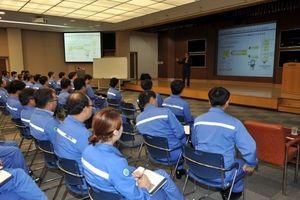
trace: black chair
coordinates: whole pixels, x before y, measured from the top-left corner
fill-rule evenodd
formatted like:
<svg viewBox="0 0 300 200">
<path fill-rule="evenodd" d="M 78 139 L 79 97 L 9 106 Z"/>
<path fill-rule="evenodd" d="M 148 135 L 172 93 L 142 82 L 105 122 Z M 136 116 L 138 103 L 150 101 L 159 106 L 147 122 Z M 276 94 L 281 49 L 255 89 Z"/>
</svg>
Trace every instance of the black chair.
<svg viewBox="0 0 300 200">
<path fill-rule="evenodd" d="M 62 90 L 61 88 L 57 88 L 55 89 L 56 95 L 59 95 Z"/>
<path fill-rule="evenodd" d="M 84 197 L 85 198 L 83 199 L 88 198 L 88 193 L 87 189 L 84 189 L 83 186 L 85 182 L 84 177 L 81 173 L 78 165 L 77 161 L 68 159 L 60 158 L 59 157 L 58 165 L 59 169 L 64 173 L 64 179 L 66 187 L 66 189 L 64 193 L 62 198 L 63 200 L 65 199 L 68 192 L 69 191 L 77 195 L 80 195 Z"/>
<path fill-rule="evenodd" d="M 97 189 L 94 188 L 90 186 L 88 188 L 88 193 L 91 200 L 124 200 L 124 197 L 121 195 L 116 193 L 112 193 Z"/>
<path fill-rule="evenodd" d="M 186 124 L 185 119 L 185 117 L 183 116 L 175 115 L 179 122 L 183 125 L 185 125 Z"/>
<path fill-rule="evenodd" d="M 147 166 L 149 165 L 149 161 L 150 161 L 156 164 L 166 166 L 170 166 L 172 179 L 174 179 L 174 177 L 176 173 L 172 174 L 173 166 L 175 169 L 175 173 L 176 171 L 177 167 L 184 162 L 180 154 L 177 160 L 175 161 L 171 161 L 170 158 L 170 154 L 171 152 L 182 148 L 182 146 L 179 146 L 172 149 L 169 148 L 168 142 L 167 138 L 154 136 L 143 134 L 143 144 L 145 145 L 146 149 L 146 154 L 148 158 L 147 162 Z M 167 161 L 162 161 L 162 159 L 164 159 Z"/>
<path fill-rule="evenodd" d="M 122 114 L 126 116 L 128 119 L 133 121 L 134 124 L 135 122 L 135 120 L 138 114 L 135 107 L 132 103 L 123 103 L 121 106 L 122 110 Z"/>
<path fill-rule="evenodd" d="M 118 141 L 118 147 L 117 145 L 118 149 L 120 145 L 126 148 L 130 148 L 131 152 L 130 156 L 126 157 L 126 159 L 132 158 L 132 150 L 133 148 L 137 148 L 139 149 L 137 157 L 132 161 L 135 161 L 134 167 L 137 163 L 138 162 L 143 145 L 143 136 L 135 130 L 132 124 L 128 123 L 123 123 L 123 131 L 122 135 Z"/>
<path fill-rule="evenodd" d="M 58 185 L 47 189 L 45 190 L 51 189 L 55 187 L 57 187 L 53 200 L 57 197 L 59 190 L 63 182 L 63 176 L 46 180 L 45 179 L 46 176 L 50 168 L 53 171 L 58 171 L 59 173 L 59 168 L 57 164 L 58 159 L 57 158 L 54 152 L 54 149 L 52 143 L 49 141 L 39 141 L 34 138 L 35 142 L 38 146 L 39 149 L 43 152 L 44 158 L 44 167 L 41 173 L 41 178 L 42 182 L 40 182 L 39 186 L 43 183 L 48 183 L 48 182 L 60 179 L 60 181 Z"/>
<path fill-rule="evenodd" d="M 107 102 L 108 106 L 116 109 L 119 110 L 119 105 L 117 100 L 115 99 L 107 99 Z"/>
<path fill-rule="evenodd" d="M 21 149 L 21 147 L 23 144 L 24 140 L 30 140 L 30 142 L 24 157 L 26 158 L 28 154 L 30 151 L 31 145 L 33 144 L 33 137 L 31 135 L 27 135 L 27 128 L 23 123 L 21 120 L 22 119 L 15 119 L 14 122 L 15 120 L 15 125 L 18 130 L 19 130 L 20 134 L 20 136 L 21 140 L 19 144 L 19 148 Z M 34 150 L 36 149 L 32 150 L 31 151 L 36 151 Z"/>
<path fill-rule="evenodd" d="M 212 187 L 224 190 L 229 188 L 229 192 L 228 199 L 230 199 L 231 194 L 234 183 L 244 178 L 247 173 L 243 173 L 237 176 L 238 168 L 239 170 L 239 165 L 237 162 L 229 167 L 225 168 L 224 163 L 224 159 L 222 154 L 209 153 L 193 149 L 187 146 L 183 146 L 183 155 L 185 162 L 188 167 L 187 174 L 183 188 L 183 194 L 184 194 L 189 177 L 194 178 L 194 189 L 192 192 L 196 192 L 196 186 L 195 181 L 196 181 L 209 187 Z M 235 170 L 234 177 L 232 181 L 228 181 L 227 182 L 225 172 Z M 220 182 L 213 180 L 211 179 L 220 179 Z M 243 199 L 245 196 L 243 194 Z M 207 196 L 209 195 L 204 195 Z"/>
</svg>

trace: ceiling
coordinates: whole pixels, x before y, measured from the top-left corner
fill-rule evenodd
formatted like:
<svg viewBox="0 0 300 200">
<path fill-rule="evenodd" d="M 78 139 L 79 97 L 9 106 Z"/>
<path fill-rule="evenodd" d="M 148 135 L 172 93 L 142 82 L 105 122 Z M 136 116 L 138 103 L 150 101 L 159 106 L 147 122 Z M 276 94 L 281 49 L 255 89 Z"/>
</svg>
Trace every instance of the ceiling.
<svg viewBox="0 0 300 200">
<path fill-rule="evenodd" d="M 0 0 L 0 28 L 15 28 L 44 31 L 67 32 L 94 31 L 116 31 L 133 30 L 181 20 L 236 9 L 268 2 L 275 0 Z M 5 14 L 1 14 L 2 10 Z"/>
</svg>

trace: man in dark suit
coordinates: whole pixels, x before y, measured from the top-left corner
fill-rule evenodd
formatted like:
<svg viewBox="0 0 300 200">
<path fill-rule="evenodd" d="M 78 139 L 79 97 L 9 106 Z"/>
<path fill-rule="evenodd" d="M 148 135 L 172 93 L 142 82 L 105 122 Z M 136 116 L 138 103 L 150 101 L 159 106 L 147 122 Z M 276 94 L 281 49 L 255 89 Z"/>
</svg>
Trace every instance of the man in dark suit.
<svg viewBox="0 0 300 200">
<path fill-rule="evenodd" d="M 187 85 L 189 88 L 190 84 L 190 68 L 193 64 L 192 60 L 193 59 L 189 58 L 189 54 L 187 53 L 185 53 L 185 58 L 184 58 L 180 61 L 177 57 L 176 59 L 177 63 L 183 65 L 182 70 L 182 80 L 185 85 L 185 78 L 187 78 Z"/>
</svg>

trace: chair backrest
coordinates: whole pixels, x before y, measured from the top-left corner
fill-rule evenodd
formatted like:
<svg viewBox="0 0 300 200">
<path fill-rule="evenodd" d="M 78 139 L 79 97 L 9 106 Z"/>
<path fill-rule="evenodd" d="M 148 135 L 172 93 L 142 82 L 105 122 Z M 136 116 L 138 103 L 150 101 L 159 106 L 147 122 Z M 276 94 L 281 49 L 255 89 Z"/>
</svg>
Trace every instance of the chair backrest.
<svg viewBox="0 0 300 200">
<path fill-rule="evenodd" d="M 152 157 L 156 159 L 166 158 L 170 158 L 170 151 L 167 138 L 154 136 L 143 134 L 143 142 L 147 149 L 147 151 L 150 155 Z"/>
<path fill-rule="evenodd" d="M 88 188 L 88 192 L 91 199 L 92 200 L 122 200 L 124 199 L 122 195 L 114 193 L 107 192 L 102 190 L 96 189 L 89 186 Z"/>
<path fill-rule="evenodd" d="M 45 162 L 50 163 L 54 163 L 58 160 L 54 152 L 54 149 L 52 144 L 49 140 L 45 141 L 39 141 L 35 139 L 34 138 L 35 144 L 37 144 L 39 149 L 42 151 L 43 151 L 44 159 Z"/>
<path fill-rule="evenodd" d="M 83 180 L 83 176 L 80 171 L 77 161 L 68 159 L 60 158 L 59 157 L 58 165 L 59 169 L 64 172 L 64 174 L 65 182 L 66 182 L 70 185 L 79 185 L 81 188 L 82 190 Z"/>
<path fill-rule="evenodd" d="M 257 150 L 258 160 L 260 160 L 269 163 L 281 166 L 284 166 L 285 150 L 286 138 L 284 128 L 282 125 L 278 124 L 272 124 L 264 123 L 250 120 L 246 120 L 244 124 L 248 131 L 255 141 Z"/>
<path fill-rule="evenodd" d="M 126 142 L 130 141 L 134 141 L 135 140 L 134 133 L 134 128 L 132 124 L 128 123 L 123 123 L 123 132 L 120 138 L 120 140 Z"/>
<path fill-rule="evenodd" d="M 123 114 L 128 116 L 132 115 L 133 118 L 135 113 L 136 112 L 135 107 L 132 103 L 125 103 L 123 104 L 122 105 L 122 112 Z"/>
<path fill-rule="evenodd" d="M 26 126 L 25 126 L 20 118 L 16 119 L 14 119 L 15 125 L 20 132 L 21 137 L 22 135 L 26 135 Z"/>
<path fill-rule="evenodd" d="M 176 115 L 176 117 L 181 124 L 185 124 L 185 117 L 183 116 Z"/>
<path fill-rule="evenodd" d="M 119 107 L 118 101 L 115 99 L 107 99 L 107 103 L 109 107 L 112 107 L 118 109 Z"/>
<path fill-rule="evenodd" d="M 224 170 L 224 159 L 222 154 L 210 153 L 197 150 L 192 148 L 185 145 L 184 147 L 183 145 L 183 156 L 189 169 L 190 170 L 199 177 L 205 179 L 210 179 L 225 178 L 225 171 L 221 169 L 223 168 Z"/>
</svg>

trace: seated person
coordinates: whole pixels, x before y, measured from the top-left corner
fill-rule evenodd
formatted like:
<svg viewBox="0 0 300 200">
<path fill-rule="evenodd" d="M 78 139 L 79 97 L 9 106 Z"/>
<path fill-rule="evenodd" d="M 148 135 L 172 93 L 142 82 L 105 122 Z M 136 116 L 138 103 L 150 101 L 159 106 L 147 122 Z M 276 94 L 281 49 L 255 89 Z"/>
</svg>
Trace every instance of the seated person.
<svg viewBox="0 0 300 200">
<path fill-rule="evenodd" d="M 0 189 L 0 199 L 7 200 L 14 200 L 18 199 L 27 200 L 48 200 L 47 196 L 45 194 L 38 186 L 35 182 L 33 182 L 29 175 L 25 173 L 22 169 L 15 168 L 15 169 L 10 168 L 5 165 L 5 163 L 2 163 L 4 167 L 4 170 L 10 173 L 13 177 L 13 178 L 8 181 L 1 186 Z M 1 165 L 1 160 L 0 163 Z"/>
<path fill-rule="evenodd" d="M 20 116 L 23 123 L 26 127 L 26 133 L 25 137 L 29 138 L 33 138 L 32 137 L 30 134 L 30 119 L 32 115 L 35 110 L 35 106 L 36 106 L 35 102 L 34 95 L 35 90 L 31 88 L 24 88 L 19 95 L 19 100 L 22 106 L 23 106 L 22 109 Z"/>
<path fill-rule="evenodd" d="M 39 89 L 44 88 L 49 88 L 49 82 L 47 77 L 45 76 L 41 76 L 39 79 L 39 81 L 41 85 Z"/>
<path fill-rule="evenodd" d="M 63 78 L 60 83 L 60 86 L 62 90 L 59 95 L 58 98 L 58 107 L 59 109 L 65 107 L 67 98 L 69 97 L 70 93 L 69 93 L 71 89 L 71 81 L 69 79 L 65 78 Z"/>
<path fill-rule="evenodd" d="M 11 77 L 9 79 L 10 83 L 11 82 L 16 79 L 17 75 L 18 75 L 16 71 L 12 71 L 11 73 Z"/>
<path fill-rule="evenodd" d="M 2 72 L 2 79 L 6 81 L 6 83 L 9 83 L 10 82 L 9 77 L 10 75 L 8 71 L 4 70 Z"/>
<path fill-rule="evenodd" d="M 53 117 L 57 104 L 57 98 L 54 90 L 50 88 L 42 88 L 36 91 L 34 96 L 37 108 L 30 118 L 30 131 L 32 136 L 36 139 L 42 141 L 48 140 L 53 143 L 54 143 L 57 132 L 57 128 L 60 124 L 58 120 L 57 119 Z"/>
<path fill-rule="evenodd" d="M 0 89 L 0 102 L 4 108 L 3 112 L 5 112 L 2 114 L 7 115 L 9 114 L 9 112 L 7 108 L 7 104 L 6 104 L 9 97 L 9 95 L 6 89 L 5 90 L 6 85 L 6 81 L 0 77 L 0 84 L 1 82 Z"/>
<path fill-rule="evenodd" d="M 24 78 L 26 81 L 25 80 L 26 88 L 32 88 L 34 83 L 35 83 L 34 80 L 34 76 L 29 74 L 27 74 L 27 76 L 26 74 Z"/>
<path fill-rule="evenodd" d="M 64 78 L 66 78 L 65 72 L 61 72 L 58 74 L 59 78 L 58 81 L 56 83 L 56 87 L 57 89 L 61 89 L 61 80 Z"/>
<path fill-rule="evenodd" d="M 68 116 L 64 120 L 58 127 L 54 145 L 55 154 L 60 158 L 75 160 L 77 161 L 80 170 L 83 175 L 82 166 L 81 157 L 84 150 L 89 144 L 88 139 L 92 133 L 85 126 L 84 122 L 89 119 L 92 115 L 92 106 L 91 101 L 86 94 L 78 92 L 74 92 L 68 97 L 67 101 L 66 108 L 68 112 Z M 84 189 L 88 189 L 85 183 L 84 184 Z"/>
<path fill-rule="evenodd" d="M 19 80 L 15 80 L 11 82 L 9 86 L 9 91 L 10 95 L 7 101 L 7 107 L 13 119 L 18 119 L 22 118 L 20 116 L 22 110 L 22 106 L 19 100 L 19 95 L 21 91 L 22 90 L 26 87 L 25 83 Z"/>
<path fill-rule="evenodd" d="M 171 88 L 172 94 L 163 101 L 163 107 L 168 108 L 173 112 L 175 116 L 183 116 L 185 121 L 185 124 L 192 126 L 194 121 L 194 117 L 192 116 L 188 102 L 184 101 L 186 100 L 181 99 L 180 95 L 182 92 L 184 88 L 184 84 L 183 81 L 179 80 L 174 80 L 171 84 Z"/>
<path fill-rule="evenodd" d="M 158 102 L 157 104 L 156 94 L 152 91 L 143 91 L 139 96 L 139 100 L 140 106 L 144 107 L 144 111 L 139 114 L 136 119 L 136 127 L 138 131 L 142 134 L 146 134 L 154 136 L 164 137 L 167 138 L 169 146 L 172 149 L 186 144 L 186 139 L 183 127 L 172 112 L 166 108 L 157 108 Z M 181 153 L 181 149 L 177 149 L 179 150 L 172 151 L 170 155 L 170 161 L 177 161 Z M 185 172 L 182 165 L 177 167 L 176 176 L 179 180 L 181 177 L 181 175 L 185 174 Z"/>
<path fill-rule="evenodd" d="M 121 107 L 123 103 L 125 103 L 124 99 L 122 98 L 121 94 L 116 88 L 117 84 L 118 86 L 118 81 L 120 81 L 116 78 L 112 78 L 111 80 L 110 78 L 110 83 L 109 85 L 111 86 L 107 92 L 107 99 L 113 99 L 117 100 L 118 104 L 119 104 L 119 108 L 118 109 L 121 114 L 122 112 L 122 107 Z"/>
<path fill-rule="evenodd" d="M 84 78 L 86 85 L 86 93 L 89 97 L 92 100 L 93 104 L 94 105 L 100 109 L 107 107 L 106 99 L 101 96 L 95 95 L 91 86 L 90 85 L 92 78 L 92 76 L 88 74 L 87 73 L 84 77 Z"/>
<path fill-rule="evenodd" d="M 54 89 L 54 91 L 57 87 L 56 86 L 56 81 L 54 80 L 55 76 L 54 72 L 53 71 L 49 71 L 51 72 L 48 72 L 49 82 L 49 86 L 48 84 L 49 87 Z"/>
<path fill-rule="evenodd" d="M 155 172 L 167 178 L 166 184 L 154 194 L 151 197 L 147 190 L 150 186 L 150 182 L 147 175 L 135 172 L 133 167 L 129 167 L 126 159 L 122 155 L 120 151 L 114 146 L 115 142 L 121 137 L 123 129 L 121 117 L 119 112 L 112 108 L 104 108 L 97 113 L 93 121 L 93 125 L 94 135 L 89 137 L 89 142 L 93 145 L 89 145 L 83 152 L 82 159 L 84 174 L 86 181 L 94 188 L 108 192 L 121 194 L 125 199 L 136 200 L 146 199 L 159 200 L 171 199 L 184 200 L 185 198 L 172 180 L 166 172 L 162 170 L 158 170 Z"/>
<path fill-rule="evenodd" d="M 35 82 L 32 87 L 34 89 L 39 89 L 43 86 L 40 84 L 39 78 L 40 80 L 41 74 L 35 74 L 34 77 L 34 82 Z"/>
<path fill-rule="evenodd" d="M 152 89 L 153 84 L 151 80 L 149 79 L 145 79 L 147 80 L 143 80 L 141 83 L 141 88 L 145 91 L 151 91 Z M 162 107 L 163 100 L 160 94 L 158 93 L 156 93 L 156 97 L 158 102 L 158 107 Z"/>
<path fill-rule="evenodd" d="M 230 92 L 224 88 L 220 87 L 215 87 L 209 91 L 208 97 L 211 107 L 209 111 L 199 116 L 195 119 L 193 131 L 192 136 L 191 134 L 192 143 L 195 149 L 207 152 L 222 154 L 224 157 L 225 168 L 230 166 L 235 162 L 239 162 L 239 169 L 236 175 L 239 176 L 240 174 L 253 171 L 258 162 L 255 142 L 242 123 L 237 119 L 225 113 L 225 109 L 228 107 L 229 103 Z M 240 180 L 234 184 L 230 199 L 238 199 L 242 194 L 244 186 L 243 180 Z M 226 172 L 225 179 L 229 181 L 233 179 L 235 170 Z M 228 199 L 229 190 L 221 191 L 221 194 L 224 200 Z M 235 158 L 236 152 L 236 148 L 242 153 L 242 159 Z"/>
<path fill-rule="evenodd" d="M 73 83 L 76 78 L 78 78 L 78 76 L 76 72 L 70 72 L 68 75 L 69 80 L 70 78 L 71 84 L 71 88 L 70 93 L 74 92 L 75 91 L 74 84 Z"/>
</svg>

